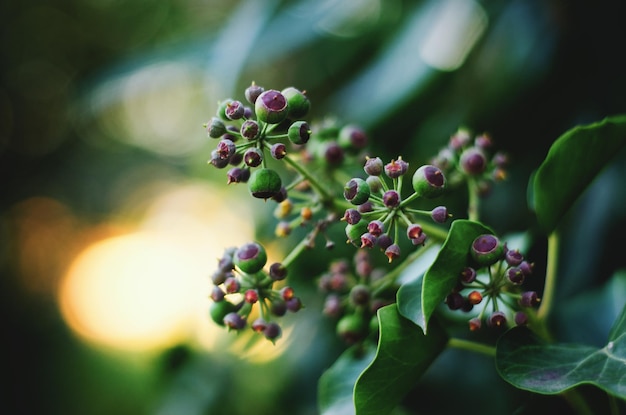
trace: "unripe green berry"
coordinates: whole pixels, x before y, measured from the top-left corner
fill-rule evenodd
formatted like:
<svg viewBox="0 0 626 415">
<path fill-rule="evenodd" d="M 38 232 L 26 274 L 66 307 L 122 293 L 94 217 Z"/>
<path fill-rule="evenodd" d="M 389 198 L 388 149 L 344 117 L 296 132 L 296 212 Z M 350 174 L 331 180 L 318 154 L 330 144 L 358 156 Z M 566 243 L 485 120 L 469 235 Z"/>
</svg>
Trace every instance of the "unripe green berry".
<svg viewBox="0 0 626 415">
<path fill-rule="evenodd" d="M 345 230 L 346 235 L 348 238 L 348 242 L 356 246 L 360 246 L 361 242 L 361 235 L 367 232 L 368 221 L 364 220 L 365 219 L 361 219 L 355 224 L 347 224 Z"/>
<path fill-rule="evenodd" d="M 488 266 L 493 264 L 503 258 L 504 252 L 504 244 L 501 243 L 498 238 L 490 234 L 486 234 L 476 237 L 472 243 L 470 251 L 472 257 L 477 264 L 481 266 Z"/>
<path fill-rule="evenodd" d="M 304 144 L 308 141 L 310 137 L 311 131 L 310 127 L 308 123 L 304 121 L 297 121 L 292 123 L 288 130 L 288 136 L 289 140 L 295 144 Z"/>
<path fill-rule="evenodd" d="M 232 303 L 228 301 L 220 301 L 211 303 L 209 312 L 212 320 L 217 324 L 223 326 L 224 322 L 223 320 L 226 315 L 232 312 L 236 312 L 237 306 Z"/>
<path fill-rule="evenodd" d="M 423 165 L 414 174 L 412 180 L 414 190 L 420 197 L 433 198 L 441 195 L 445 189 L 446 181 L 442 171 L 437 167 L 430 165 Z"/>
<path fill-rule="evenodd" d="M 336 329 L 338 335 L 345 341 L 350 344 L 356 343 L 367 335 L 369 326 L 369 322 L 360 314 L 348 314 L 341 318 L 338 323 Z"/>
<path fill-rule="evenodd" d="M 233 258 L 235 265 L 242 271 L 249 274 L 255 273 L 261 270 L 265 265 L 267 261 L 267 255 L 263 246 L 255 242 L 248 243 L 238 248 Z"/>
<path fill-rule="evenodd" d="M 308 98 L 305 94 L 305 92 L 299 90 L 293 87 L 289 87 L 282 90 L 281 92 L 287 100 L 288 104 L 288 118 L 293 119 L 299 119 L 305 116 L 308 112 L 310 108 L 310 102 Z"/>
<path fill-rule="evenodd" d="M 287 116 L 289 107 L 287 99 L 279 91 L 273 90 L 267 90 L 259 95 L 255 102 L 255 110 L 258 120 L 270 124 L 277 124 L 284 120 Z"/>
<path fill-rule="evenodd" d="M 282 182 L 277 172 L 271 169 L 265 168 L 259 168 L 251 173 L 248 183 L 248 187 L 251 194 L 256 198 L 267 199 L 273 197 L 281 191 Z"/>
<path fill-rule="evenodd" d="M 358 178 L 353 178 L 346 183 L 344 187 L 344 197 L 350 202 L 355 205 L 359 205 L 365 202 L 369 199 L 371 192 L 370 188 L 368 184 L 365 180 Z"/>
</svg>

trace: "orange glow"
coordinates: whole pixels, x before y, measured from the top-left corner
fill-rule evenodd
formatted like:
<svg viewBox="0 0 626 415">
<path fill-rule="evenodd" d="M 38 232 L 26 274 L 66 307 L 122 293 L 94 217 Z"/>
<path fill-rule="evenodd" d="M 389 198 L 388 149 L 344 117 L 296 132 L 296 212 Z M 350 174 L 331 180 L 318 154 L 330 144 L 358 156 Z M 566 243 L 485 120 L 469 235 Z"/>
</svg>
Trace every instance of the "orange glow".
<svg viewBox="0 0 626 415">
<path fill-rule="evenodd" d="M 252 238 L 252 231 L 247 222 L 239 219 L 239 212 L 218 203 L 223 197 L 212 189 L 203 185 L 179 185 L 163 192 L 148 208 L 141 223 L 133 233 L 108 238 L 90 245 L 74 260 L 61 285 L 59 293 L 60 308 L 67 323 L 78 335 L 93 343 L 123 350 L 140 350 L 160 349 L 182 341 L 201 341 L 203 346 L 210 347 L 222 331 L 210 326 L 208 315 L 210 284 L 209 276 L 224 248 L 242 243 Z M 209 334 L 210 340 L 199 334 Z"/>
</svg>

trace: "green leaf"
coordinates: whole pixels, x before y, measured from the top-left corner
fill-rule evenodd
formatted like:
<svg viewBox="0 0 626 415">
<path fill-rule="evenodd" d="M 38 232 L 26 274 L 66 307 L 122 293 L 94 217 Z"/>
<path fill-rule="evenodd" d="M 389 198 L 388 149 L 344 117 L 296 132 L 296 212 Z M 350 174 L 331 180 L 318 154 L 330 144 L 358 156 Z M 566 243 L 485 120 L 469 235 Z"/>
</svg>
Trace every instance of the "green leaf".
<svg viewBox="0 0 626 415">
<path fill-rule="evenodd" d="M 533 189 L 529 193 L 533 198 L 531 206 L 536 212 L 538 222 L 543 231 L 547 234 L 553 231 L 562 217 L 602 169 L 626 143 L 626 114 L 607 118 L 600 122 L 584 126 L 578 126 L 566 132 L 553 143 L 546 158 L 538 169 L 532 180 Z"/>
<path fill-rule="evenodd" d="M 396 305 L 392 304 L 379 309 L 378 314 L 380 329 L 379 342 L 375 358 L 358 379 L 355 388 L 354 400 L 357 415 L 381 415 L 388 414 L 414 386 L 430 365 L 446 346 L 447 342 L 447 334 L 438 324 L 432 324 L 427 337 L 419 328 L 399 314 Z"/>
<path fill-rule="evenodd" d="M 344 352 L 329 369 L 324 372 L 319 381 L 318 388 L 318 399 L 321 415 L 349 415 L 355 413 L 354 402 L 354 390 L 355 384 L 359 376 L 372 361 L 375 355 L 375 347 L 370 347 L 363 350 L 358 347 L 352 347 Z"/>
<path fill-rule="evenodd" d="M 470 249 L 471 243 L 477 236 L 488 233 L 493 234 L 492 230 L 480 223 L 472 221 L 459 219 L 452 222 L 447 238 L 433 263 L 424 276 L 401 286 L 397 295 L 397 303 L 400 314 L 418 325 L 426 334 L 429 319 L 435 310 L 444 300 L 454 287 L 458 280 L 458 276 L 462 269 L 469 263 Z"/>
<path fill-rule="evenodd" d="M 497 344 L 496 367 L 502 378 L 517 388 L 543 394 L 556 394 L 582 384 L 592 384 L 615 396 L 626 399 L 626 308 L 625 306 L 611 330 L 607 344 L 602 348 L 573 344 L 545 344 L 527 328 L 517 327 L 510 330 L 501 337 Z"/>
</svg>

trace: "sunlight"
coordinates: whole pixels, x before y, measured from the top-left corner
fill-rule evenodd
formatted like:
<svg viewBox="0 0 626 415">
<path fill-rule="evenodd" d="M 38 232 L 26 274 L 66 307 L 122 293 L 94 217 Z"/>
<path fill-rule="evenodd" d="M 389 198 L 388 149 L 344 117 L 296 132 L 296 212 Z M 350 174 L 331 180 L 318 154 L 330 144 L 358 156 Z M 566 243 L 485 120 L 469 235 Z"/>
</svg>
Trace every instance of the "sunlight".
<svg viewBox="0 0 626 415">
<path fill-rule="evenodd" d="M 215 202 L 221 195 L 204 185 L 180 186 L 165 193 L 151 204 L 142 223 L 135 232 L 98 241 L 84 249 L 73 262 L 62 283 L 59 296 L 62 313 L 70 327 L 87 341 L 104 346 L 127 350 L 144 350 L 167 347 L 182 341 L 200 341 L 203 347 L 211 347 L 223 330 L 206 323 L 208 316 L 210 281 L 208 277 L 216 260 L 226 246 L 241 244 L 252 237 L 252 231 L 247 223 L 238 219 L 237 211 Z"/>
</svg>

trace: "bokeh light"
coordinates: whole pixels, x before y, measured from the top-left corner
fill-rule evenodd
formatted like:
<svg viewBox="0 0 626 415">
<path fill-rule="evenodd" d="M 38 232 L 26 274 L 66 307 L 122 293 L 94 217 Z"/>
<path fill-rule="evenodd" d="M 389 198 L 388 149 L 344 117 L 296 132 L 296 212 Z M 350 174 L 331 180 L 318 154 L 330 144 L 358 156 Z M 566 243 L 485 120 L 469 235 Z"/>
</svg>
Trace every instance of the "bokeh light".
<svg viewBox="0 0 626 415">
<path fill-rule="evenodd" d="M 222 195 L 207 185 L 190 184 L 169 189 L 151 203 L 142 221 L 133 232 L 100 240 L 86 247 L 72 263 L 62 283 L 59 293 L 60 306 L 65 320 L 79 336 L 97 345 L 125 350 L 145 350 L 162 349 L 177 343 L 195 341 L 199 324 L 208 329 L 198 319 L 208 320 L 208 275 L 225 246 L 238 245 L 252 237 L 252 230 L 247 222 L 240 220 L 236 211 L 217 202 Z M 208 327 L 209 332 L 213 335 L 220 332 Z M 203 345 L 210 346 L 210 341 L 205 340 Z"/>
</svg>

